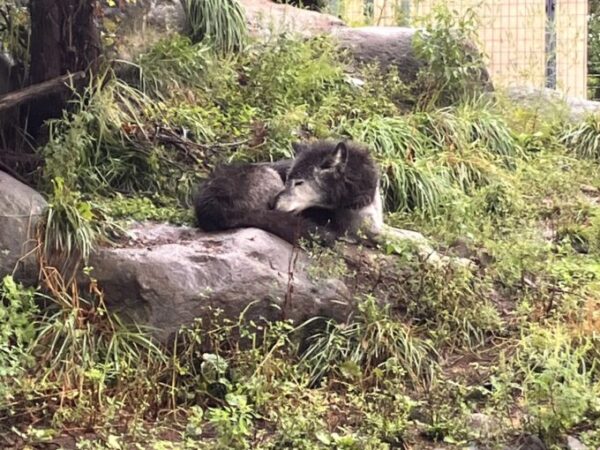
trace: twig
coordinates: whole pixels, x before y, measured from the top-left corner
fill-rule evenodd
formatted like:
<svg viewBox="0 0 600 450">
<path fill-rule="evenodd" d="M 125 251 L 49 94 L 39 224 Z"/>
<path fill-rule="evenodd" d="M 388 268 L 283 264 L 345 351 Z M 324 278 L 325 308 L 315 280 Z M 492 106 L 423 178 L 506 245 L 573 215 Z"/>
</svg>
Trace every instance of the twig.
<svg viewBox="0 0 600 450">
<path fill-rule="evenodd" d="M 294 271 L 295 267 L 299 254 L 299 249 L 296 243 L 292 248 L 288 265 L 288 280 L 286 293 L 284 303 L 282 310 L 282 315 L 284 321 L 288 319 L 288 310 L 291 306 L 294 289 Z"/>
</svg>

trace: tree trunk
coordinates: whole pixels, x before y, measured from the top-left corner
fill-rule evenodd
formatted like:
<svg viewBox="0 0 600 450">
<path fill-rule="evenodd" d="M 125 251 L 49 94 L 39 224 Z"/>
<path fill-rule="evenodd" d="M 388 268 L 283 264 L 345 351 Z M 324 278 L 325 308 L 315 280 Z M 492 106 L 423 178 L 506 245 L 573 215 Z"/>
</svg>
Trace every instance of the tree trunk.
<svg viewBox="0 0 600 450">
<path fill-rule="evenodd" d="M 30 84 L 36 84 L 71 73 L 88 70 L 93 72 L 97 69 L 101 53 L 100 33 L 95 21 L 95 12 L 96 0 L 30 0 L 31 30 L 30 52 L 31 56 Z M 62 92 L 49 95 L 41 98 L 32 104 L 29 113 L 29 129 L 34 132 L 38 130 L 46 119 L 59 117 L 70 94 Z"/>
</svg>

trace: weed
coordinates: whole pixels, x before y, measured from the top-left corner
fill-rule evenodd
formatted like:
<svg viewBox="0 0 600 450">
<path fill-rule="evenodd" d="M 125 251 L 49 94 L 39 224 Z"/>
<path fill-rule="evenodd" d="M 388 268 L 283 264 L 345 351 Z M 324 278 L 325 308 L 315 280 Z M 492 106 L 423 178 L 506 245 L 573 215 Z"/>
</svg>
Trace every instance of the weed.
<svg viewBox="0 0 600 450">
<path fill-rule="evenodd" d="M 36 292 L 32 289 L 26 289 L 22 286 L 17 284 L 10 276 L 6 276 L 0 285 L 0 398 L 5 405 L 12 398 L 11 385 L 30 368 L 34 360 L 31 350 L 31 345 L 36 335 L 36 328 L 34 320 L 38 311 L 36 301 Z"/>
<path fill-rule="evenodd" d="M 500 330 L 502 321 L 496 309 L 489 299 L 492 289 L 489 279 L 480 278 L 469 271 L 462 268 L 430 268 L 420 267 L 416 276 L 409 278 L 407 282 L 405 298 L 398 301 L 406 308 L 408 316 L 413 318 L 416 322 L 426 326 L 434 342 L 439 345 L 464 345 L 471 349 L 483 343 L 486 337 Z"/>
<path fill-rule="evenodd" d="M 585 357 L 588 347 L 585 342 L 578 346 L 561 325 L 548 327 L 533 327 L 521 340 L 515 360 L 515 376 L 521 381 L 517 384 L 522 396 L 522 405 L 528 425 L 532 431 L 540 433 L 549 440 L 556 440 L 559 435 L 584 421 L 586 414 L 599 409 L 597 386 L 592 380 L 591 367 L 586 364 Z"/>
</svg>

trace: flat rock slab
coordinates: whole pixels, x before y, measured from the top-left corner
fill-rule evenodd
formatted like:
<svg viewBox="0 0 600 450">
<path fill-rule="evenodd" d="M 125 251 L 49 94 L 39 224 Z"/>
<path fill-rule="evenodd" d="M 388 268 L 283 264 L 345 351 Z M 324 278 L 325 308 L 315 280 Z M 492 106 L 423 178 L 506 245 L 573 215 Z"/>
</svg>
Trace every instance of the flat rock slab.
<svg viewBox="0 0 600 450">
<path fill-rule="evenodd" d="M 196 318 L 212 319 L 215 310 L 222 310 L 223 317 L 236 318 L 245 310 L 247 319 L 264 319 L 270 321 L 287 318 L 298 324 L 317 315 L 343 321 L 352 311 L 351 296 L 342 281 L 330 279 L 312 279 L 309 275 L 309 259 L 305 253 L 294 249 L 286 242 L 261 230 L 251 228 L 219 233 L 206 233 L 192 228 L 148 223 L 138 225 L 130 230 L 131 239 L 119 247 L 98 249 L 91 257 L 92 275 L 103 289 L 108 308 L 120 312 L 125 318 L 153 327 L 159 340 L 166 340 L 183 325 L 188 325 Z"/>
<path fill-rule="evenodd" d="M 37 271 L 36 258 L 32 252 L 35 248 L 35 228 L 42 217 L 48 205 L 42 196 L 34 190 L 4 172 L 0 172 L 0 279 L 9 274 L 13 274 L 17 280 L 29 283 L 36 279 Z"/>
</svg>

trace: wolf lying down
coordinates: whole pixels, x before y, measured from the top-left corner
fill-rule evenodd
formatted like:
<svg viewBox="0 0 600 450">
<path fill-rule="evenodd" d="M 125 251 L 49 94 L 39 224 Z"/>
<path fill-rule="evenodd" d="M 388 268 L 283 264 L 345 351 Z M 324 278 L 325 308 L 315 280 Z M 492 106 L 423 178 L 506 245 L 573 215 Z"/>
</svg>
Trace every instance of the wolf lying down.
<svg viewBox="0 0 600 450">
<path fill-rule="evenodd" d="M 355 238 L 363 231 L 368 237 L 376 237 L 383 224 L 383 214 L 379 190 L 379 174 L 376 165 L 366 148 L 351 142 L 318 141 L 308 144 L 294 144 L 295 159 L 268 163 L 227 165 L 217 168 L 201 188 L 195 202 L 197 225 L 205 231 L 213 231 L 244 227 L 256 227 L 272 233 L 291 243 L 295 243 L 300 239 L 317 239 L 327 245 L 342 237 Z"/>
<path fill-rule="evenodd" d="M 269 163 L 237 164 L 218 167 L 201 187 L 195 201 L 195 210 L 198 227 L 206 231 L 218 231 L 246 227 L 256 227 L 272 233 L 293 244 L 300 239 L 315 240 L 328 245 L 341 238 L 374 244 L 390 239 L 398 239 L 416 244 L 419 252 L 430 261 L 437 261 L 441 258 L 428 244 L 422 235 L 413 231 L 395 229 L 384 225 L 382 202 L 379 189 L 380 175 L 376 164 L 367 148 L 355 142 L 340 142 L 323 140 L 310 143 L 293 143 L 294 159 Z"/>
</svg>

